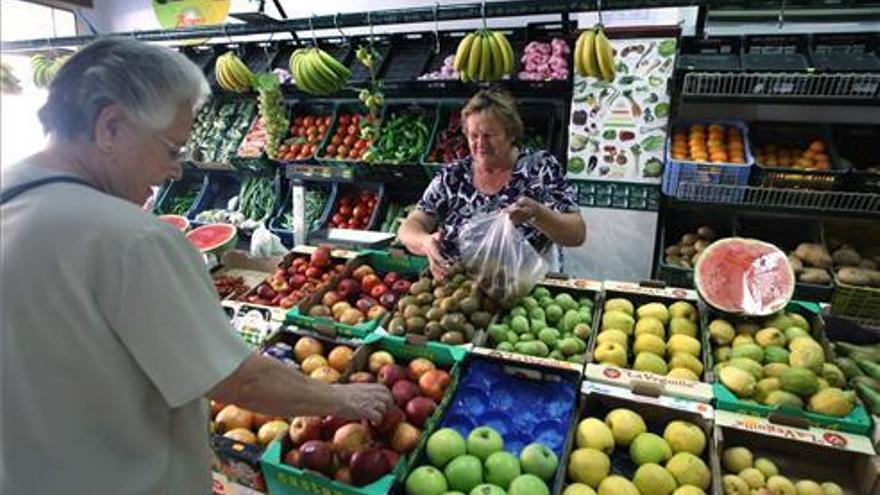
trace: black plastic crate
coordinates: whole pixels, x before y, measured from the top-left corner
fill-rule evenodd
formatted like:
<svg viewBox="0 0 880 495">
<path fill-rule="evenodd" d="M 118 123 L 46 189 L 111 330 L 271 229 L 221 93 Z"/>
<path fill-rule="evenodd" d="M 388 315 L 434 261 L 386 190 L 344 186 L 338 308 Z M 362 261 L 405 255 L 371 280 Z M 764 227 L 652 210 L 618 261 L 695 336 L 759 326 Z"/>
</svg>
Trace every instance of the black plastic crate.
<svg viewBox="0 0 880 495">
<path fill-rule="evenodd" d="M 226 172 L 210 171 L 207 175 L 204 186 L 201 193 L 196 201 L 196 205 L 190 211 L 189 219 L 194 220 L 197 214 L 207 210 L 226 209 L 231 199 L 239 194 L 242 183 L 241 179 L 235 174 Z"/>
<path fill-rule="evenodd" d="M 428 60 L 424 69 L 418 77 L 433 72 L 440 71 L 444 64 L 446 58 L 454 55 L 460 42 L 468 33 L 468 31 L 454 31 L 452 32 L 443 32 L 439 34 L 439 51 L 436 50 L 436 42 L 433 42 L 428 51 Z M 422 82 L 435 83 L 439 81 L 456 81 L 454 78 L 447 80 L 419 80 Z"/>
<path fill-rule="evenodd" d="M 408 114 L 419 114 L 423 116 L 427 129 L 427 134 L 417 158 L 405 163 L 391 163 L 375 162 L 366 164 L 358 171 L 365 179 L 379 182 L 396 181 L 403 183 L 423 183 L 428 180 L 420 164 L 421 160 L 431 143 L 431 132 L 435 126 L 435 122 L 437 115 L 437 104 L 430 102 L 413 100 L 415 101 L 396 101 L 386 105 L 383 114 L 383 126 L 380 130 L 380 135 L 377 140 L 381 140 L 385 132 L 385 126 L 393 114 L 403 115 Z"/>
<path fill-rule="evenodd" d="M 385 82 L 390 83 L 408 82 L 414 80 L 424 73 L 435 46 L 435 39 L 433 33 L 407 33 L 394 35 L 391 40 L 391 47 L 383 67 L 382 78 Z"/>
<path fill-rule="evenodd" d="M 880 127 L 873 125 L 842 125 L 834 128 L 833 137 L 838 149 L 841 161 L 849 167 L 849 171 L 844 178 L 844 187 L 847 191 L 880 194 Z"/>
<path fill-rule="evenodd" d="M 187 217 L 197 204 L 200 193 L 204 186 L 206 173 L 204 171 L 196 169 L 187 169 L 179 180 L 168 183 L 162 190 L 161 195 L 157 201 L 155 209 L 157 214 L 177 214 Z M 186 211 L 180 212 L 172 212 L 170 208 L 173 201 L 178 198 L 184 195 L 193 195 L 193 200 L 190 206 Z"/>
<path fill-rule="evenodd" d="M 360 85 L 370 81 L 370 70 L 365 66 L 356 58 L 355 53 L 359 45 L 369 46 L 369 36 L 357 38 L 352 40 L 351 45 L 350 55 L 345 62 L 351 71 L 352 75 L 351 79 L 351 83 L 355 85 Z M 391 49 L 391 38 L 387 36 L 373 36 L 373 48 L 378 55 L 378 58 L 374 58 L 374 67 L 378 75 L 381 75 L 385 65 L 388 60 L 388 55 Z"/>
<path fill-rule="evenodd" d="M 576 40 L 577 21 L 555 22 L 531 23 L 527 24 L 524 31 L 515 31 L 513 35 L 508 35 L 508 39 L 511 43 L 515 52 L 512 78 L 519 79 L 518 74 L 524 67 L 522 60 L 523 51 L 530 42 L 550 43 L 555 38 L 563 39 L 568 46 L 569 52 L 566 57 L 568 72 L 568 80 L 573 80 L 574 68 L 573 54 Z M 513 44 L 514 40 L 520 41 L 519 51 Z"/>
<path fill-rule="evenodd" d="M 213 70 L 213 65 L 218 54 L 216 52 L 212 47 L 206 46 L 192 46 L 190 47 L 182 47 L 179 51 L 183 54 L 199 67 L 206 73 L 210 70 Z"/>
<path fill-rule="evenodd" d="M 820 71 L 827 72 L 880 72 L 880 59 L 877 55 L 878 45 L 880 45 L 880 37 L 875 33 L 845 33 L 843 34 L 815 34 L 810 45 L 810 54 L 815 68 Z"/>
<path fill-rule="evenodd" d="M 830 127 L 826 125 L 767 123 L 753 123 L 750 127 L 750 135 L 757 165 L 753 170 L 753 184 L 768 187 L 799 188 L 821 190 L 839 190 L 843 188 L 843 179 L 846 169 L 837 156 Z M 830 164 L 830 170 L 804 169 L 777 162 L 769 162 L 767 157 L 759 158 L 758 150 L 764 153 L 769 144 L 784 148 L 796 148 L 805 153 L 815 141 L 823 141 L 824 151 L 820 154 L 825 156 Z M 793 162 L 804 156 L 792 158 Z"/>
<path fill-rule="evenodd" d="M 243 48 L 243 52 L 241 56 L 243 61 L 254 74 L 270 71 L 275 58 L 279 48 L 277 44 L 269 42 L 247 43 Z"/>
<path fill-rule="evenodd" d="M 332 129 L 335 118 L 335 105 L 330 102 L 319 102 L 315 101 L 311 102 L 298 101 L 298 102 L 290 106 L 288 117 L 289 119 L 289 125 L 288 134 L 282 142 L 292 139 L 297 142 L 298 136 L 291 136 L 290 131 L 295 127 L 297 119 L 301 117 L 311 116 L 323 118 L 330 117 L 330 122 L 323 137 L 318 141 L 316 151 L 308 157 L 303 159 L 289 159 L 281 160 L 287 163 L 302 163 L 313 162 L 319 150 L 325 146 L 330 136 L 330 130 Z M 303 143 L 296 143 L 301 145 Z"/>
<path fill-rule="evenodd" d="M 278 235 L 286 245 L 292 245 L 295 231 L 292 227 L 289 229 L 283 226 L 284 216 L 292 212 L 292 199 L 293 185 L 285 182 L 282 188 L 284 194 L 282 199 L 279 203 L 275 213 L 269 224 L 270 231 Z M 326 224 L 331 207 L 335 201 L 337 186 L 335 183 L 313 182 L 315 183 L 309 183 L 304 186 L 306 190 L 322 189 L 327 195 L 323 209 L 314 221 L 312 225 L 306 225 L 306 238 L 309 231 L 316 229 L 320 226 Z"/>
<path fill-rule="evenodd" d="M 817 220 L 807 219 L 802 217 L 742 215 L 737 218 L 734 235 L 740 237 L 757 239 L 774 245 L 786 253 L 793 252 L 800 243 L 808 242 L 824 244 L 824 237 L 821 223 Z M 830 301 L 833 288 L 831 284 L 823 285 L 797 282 L 794 296 L 795 300 L 820 301 Z"/>
<path fill-rule="evenodd" d="M 682 37 L 679 47 L 679 54 L 676 60 L 676 69 L 681 70 L 705 72 L 726 72 L 739 71 L 741 67 L 739 54 L 741 50 L 742 37 L 714 37 L 710 38 L 694 37 Z"/>
<path fill-rule="evenodd" d="M 806 71 L 809 66 L 807 57 L 808 49 L 808 38 L 804 35 L 755 35 L 745 37 L 741 57 L 742 68 L 747 71 L 767 71 L 771 72 L 778 71 Z"/>
<path fill-rule="evenodd" d="M 732 214 L 728 212 L 716 212 L 701 210 L 677 210 L 673 209 L 663 212 L 663 222 L 659 227 L 659 243 L 657 255 L 657 277 L 668 285 L 674 287 L 693 288 L 693 263 L 688 259 L 688 266 L 684 266 L 670 262 L 667 257 L 667 250 L 680 242 L 685 234 L 696 234 L 698 229 L 703 226 L 709 227 L 714 233 L 713 239 L 718 239 L 732 236 L 734 231 L 734 219 Z"/>
<path fill-rule="evenodd" d="M 518 102 L 518 107 L 525 129 L 525 138 L 520 141 L 520 145 L 530 145 L 530 136 L 540 136 L 544 141 L 544 146 L 531 146 L 535 149 L 545 149 L 557 157 L 563 157 L 567 156 L 563 143 L 557 139 L 561 133 L 563 127 L 567 125 L 568 116 L 561 104 L 557 101 L 522 98 Z"/>
</svg>

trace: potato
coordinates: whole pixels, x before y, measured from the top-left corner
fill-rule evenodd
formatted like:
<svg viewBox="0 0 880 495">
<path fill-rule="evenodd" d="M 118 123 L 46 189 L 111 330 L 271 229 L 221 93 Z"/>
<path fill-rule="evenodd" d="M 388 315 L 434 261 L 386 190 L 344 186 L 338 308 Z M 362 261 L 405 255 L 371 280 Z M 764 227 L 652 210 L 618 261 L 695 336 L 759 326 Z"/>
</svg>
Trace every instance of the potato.
<svg viewBox="0 0 880 495">
<path fill-rule="evenodd" d="M 866 259 L 862 259 L 857 267 L 872 270 L 877 270 L 878 266 L 876 262 L 872 260 Z"/>
<path fill-rule="evenodd" d="M 822 244 L 814 243 L 802 243 L 796 248 L 795 255 L 807 264 L 817 268 L 831 268 L 833 264 L 833 261 L 827 250 Z"/>
<path fill-rule="evenodd" d="M 861 260 L 861 256 L 853 249 L 848 247 L 844 247 L 839 249 L 833 253 L 832 258 L 835 265 L 844 266 L 858 266 Z"/>
<path fill-rule="evenodd" d="M 681 244 L 685 246 L 691 246 L 698 240 L 698 236 L 692 233 L 688 233 L 683 235 L 681 240 L 680 243 Z"/>
<path fill-rule="evenodd" d="M 697 235 L 701 238 L 707 241 L 711 241 L 715 239 L 715 234 L 713 230 L 709 227 L 705 226 L 700 226 L 697 231 Z"/>
<path fill-rule="evenodd" d="M 680 249 L 681 249 L 679 244 L 675 244 L 675 245 L 670 246 L 665 249 L 665 254 L 669 256 L 678 256 L 680 253 Z"/>
<path fill-rule="evenodd" d="M 789 262 L 793 270 L 796 275 L 800 274 L 804 269 L 803 263 L 794 253 L 790 253 L 788 257 Z"/>
<path fill-rule="evenodd" d="M 868 286 L 875 285 L 880 286 L 880 272 L 861 268 L 848 267 L 844 267 L 837 271 L 837 276 L 840 282 L 851 285 L 862 286 Z"/>
<path fill-rule="evenodd" d="M 824 285 L 831 282 L 831 278 L 829 274 L 825 269 L 819 268 L 811 268 L 803 268 L 803 270 L 798 277 L 798 281 L 806 283 Z"/>
</svg>

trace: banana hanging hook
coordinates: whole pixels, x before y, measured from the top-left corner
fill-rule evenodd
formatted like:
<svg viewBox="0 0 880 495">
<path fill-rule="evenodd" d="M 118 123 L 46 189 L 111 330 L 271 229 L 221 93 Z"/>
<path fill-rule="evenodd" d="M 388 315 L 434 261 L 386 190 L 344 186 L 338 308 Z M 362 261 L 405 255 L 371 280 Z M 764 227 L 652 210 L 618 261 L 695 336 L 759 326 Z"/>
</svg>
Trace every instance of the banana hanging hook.
<svg viewBox="0 0 880 495">
<path fill-rule="evenodd" d="M 434 22 L 434 38 L 435 42 L 434 47 L 434 54 L 438 54 L 440 51 L 439 25 L 438 14 L 439 4 L 439 0 L 435 0 L 433 12 Z"/>
<path fill-rule="evenodd" d="M 349 40 L 347 36 L 340 27 L 338 23 L 339 13 L 338 11 L 334 16 L 334 25 L 337 30 L 342 37 L 343 39 L 343 46 L 345 46 L 349 45 Z"/>
<path fill-rule="evenodd" d="M 481 5 L 481 9 L 482 25 L 484 30 L 487 29 L 486 8 L 486 0 L 482 0 Z"/>
<path fill-rule="evenodd" d="M 784 19 L 786 3 L 786 0 L 781 0 L 777 23 L 777 29 L 781 30 L 784 26 Z"/>
<path fill-rule="evenodd" d="M 599 24 L 604 26 L 603 14 L 602 13 L 602 0 L 597 0 L 596 4 L 598 20 Z"/>
<path fill-rule="evenodd" d="M 313 46 L 317 47 L 317 43 L 315 31 L 313 23 L 313 20 L 315 16 L 314 12 L 312 12 L 310 17 L 309 18 L 309 23 L 313 45 Z"/>
</svg>

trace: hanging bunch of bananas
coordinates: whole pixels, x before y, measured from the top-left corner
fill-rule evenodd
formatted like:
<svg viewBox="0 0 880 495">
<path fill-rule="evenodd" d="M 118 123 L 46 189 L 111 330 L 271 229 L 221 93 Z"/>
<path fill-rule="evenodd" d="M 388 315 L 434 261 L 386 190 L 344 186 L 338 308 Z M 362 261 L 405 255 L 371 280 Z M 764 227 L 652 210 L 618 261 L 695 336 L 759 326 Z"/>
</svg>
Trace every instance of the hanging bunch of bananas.
<svg viewBox="0 0 880 495">
<path fill-rule="evenodd" d="M 32 71 L 33 83 L 39 88 L 48 87 L 60 68 L 67 60 L 71 56 L 68 54 L 55 56 L 39 53 L 32 56 L 30 60 Z"/>
<path fill-rule="evenodd" d="M 482 82 L 499 80 L 513 71 L 513 51 L 505 35 L 500 32 L 481 29 L 464 37 L 457 48 L 454 60 L 454 68 L 459 71 L 461 80 L 465 82 L 478 81 Z"/>
<path fill-rule="evenodd" d="M 351 77 L 351 71 L 322 49 L 315 47 L 297 49 L 291 56 L 289 65 L 296 85 L 299 89 L 309 94 L 322 95 L 328 95 L 344 88 L 348 83 Z"/>
<path fill-rule="evenodd" d="M 20 80 L 12 73 L 11 67 L 4 63 L 0 63 L 0 92 L 7 94 L 16 94 L 21 92 Z"/>
<path fill-rule="evenodd" d="M 232 51 L 229 51 L 218 57 L 215 63 L 215 76 L 217 81 L 221 88 L 225 90 L 238 93 L 242 93 L 250 90 L 254 84 L 255 80 L 255 76 L 243 61 Z"/>
<path fill-rule="evenodd" d="M 574 56 L 575 68 L 578 74 L 585 77 L 595 77 L 607 82 L 612 82 L 616 75 L 616 64 L 612 47 L 601 24 L 598 24 L 591 29 L 583 31 L 576 41 Z"/>
<path fill-rule="evenodd" d="M 276 159 L 281 142 L 288 134 L 289 121 L 278 77 L 271 73 L 257 75 L 255 83 L 258 95 L 259 112 L 267 134 L 266 151 L 269 158 Z"/>
</svg>

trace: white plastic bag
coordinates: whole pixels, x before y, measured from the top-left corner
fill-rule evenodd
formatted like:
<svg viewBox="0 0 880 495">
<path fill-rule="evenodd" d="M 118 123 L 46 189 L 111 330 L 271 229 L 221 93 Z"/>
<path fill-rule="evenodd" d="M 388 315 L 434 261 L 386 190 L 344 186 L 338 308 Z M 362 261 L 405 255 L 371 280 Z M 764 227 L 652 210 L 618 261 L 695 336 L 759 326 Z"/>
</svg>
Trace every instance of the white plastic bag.
<svg viewBox="0 0 880 495">
<path fill-rule="evenodd" d="M 253 232 L 250 245 L 250 253 L 251 257 L 265 257 L 280 256 L 286 254 L 288 250 L 283 244 L 278 236 L 272 233 L 264 226 L 260 226 Z"/>
<path fill-rule="evenodd" d="M 462 264 L 467 272 L 490 297 L 503 305 L 507 305 L 528 294 L 537 282 L 544 278 L 550 267 L 548 263 L 522 235 L 511 220 L 507 211 L 501 210 L 495 212 L 475 214 L 464 226 L 459 238 L 459 246 Z"/>
</svg>

